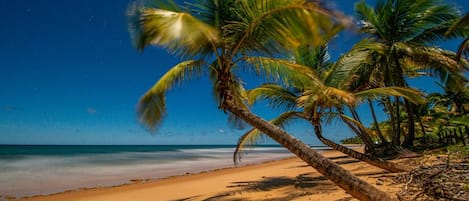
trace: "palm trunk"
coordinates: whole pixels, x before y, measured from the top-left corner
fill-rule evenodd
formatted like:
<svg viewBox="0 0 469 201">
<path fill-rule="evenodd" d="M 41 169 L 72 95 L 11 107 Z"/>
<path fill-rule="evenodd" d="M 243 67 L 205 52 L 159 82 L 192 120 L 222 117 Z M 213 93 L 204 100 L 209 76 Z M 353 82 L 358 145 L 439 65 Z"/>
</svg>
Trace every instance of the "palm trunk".
<svg viewBox="0 0 469 201">
<path fill-rule="evenodd" d="M 357 199 L 369 201 L 389 201 L 393 200 L 388 194 L 378 189 L 372 185 L 358 178 L 331 161 L 321 155 L 309 146 L 292 136 L 280 128 L 255 115 L 245 108 L 239 106 L 234 102 L 230 84 L 231 80 L 231 76 L 229 71 L 223 71 L 218 73 L 217 90 L 221 97 L 220 105 L 222 110 L 228 111 L 268 136 L 284 147 L 286 148 L 309 165 L 316 169 L 321 174 Z"/>
<path fill-rule="evenodd" d="M 394 134 L 392 142 L 393 146 L 400 146 L 401 144 L 401 139 L 400 141 L 401 135 L 401 130 L 400 126 L 401 122 L 400 113 L 400 102 L 399 97 L 395 97 L 395 105 L 396 109 L 395 114 L 396 120 L 395 125 L 393 125 L 395 133 Z"/>
<path fill-rule="evenodd" d="M 428 142 L 427 141 L 426 137 L 426 133 L 424 125 L 422 119 L 420 119 L 419 124 L 422 131 L 423 139 L 424 139 L 424 143 Z"/>
<path fill-rule="evenodd" d="M 321 142 L 328 146 L 337 151 L 339 151 L 349 156 L 369 164 L 394 173 L 399 172 L 403 172 L 408 171 L 405 169 L 397 166 L 396 164 L 390 163 L 379 158 L 366 155 L 366 154 L 361 153 L 349 148 L 336 143 L 326 138 L 322 135 L 322 131 L 320 123 L 320 122 L 315 121 L 317 122 L 311 122 L 314 127 L 314 130 L 316 135 Z"/>
<path fill-rule="evenodd" d="M 360 131 L 356 133 L 362 140 L 369 149 L 373 152 L 376 147 L 376 145 L 371 138 L 367 131 L 358 126 L 358 131 Z M 358 122 L 363 125 L 355 109 L 351 107 L 349 107 L 351 113 L 354 119 Z M 351 126 L 348 122 L 347 125 Z"/>
<path fill-rule="evenodd" d="M 408 119 L 407 123 L 408 131 L 406 136 L 405 134 L 405 139 L 403 143 L 403 146 L 409 148 L 413 147 L 414 145 L 415 135 L 415 131 L 414 114 L 411 103 L 407 100 L 404 100 L 405 108 L 407 113 L 407 117 Z"/>
<path fill-rule="evenodd" d="M 324 157 L 307 145 L 284 131 L 278 127 L 269 123 L 263 119 L 253 114 L 246 109 L 237 106 L 229 99 L 225 99 L 223 107 L 252 126 L 258 129 L 280 144 L 281 145 L 289 150 L 305 162 L 310 165 L 327 178 L 356 198 L 360 200 L 386 201 L 392 199 L 389 195 L 366 182 L 351 174 L 330 160 Z"/>
<path fill-rule="evenodd" d="M 394 138 L 394 134 L 396 133 L 395 128 L 396 119 L 392 103 L 391 98 L 390 96 L 385 96 L 384 101 L 384 106 L 387 110 L 387 114 L 389 115 L 391 127 L 391 135 L 392 133 L 391 141 L 393 144 Z"/>
<path fill-rule="evenodd" d="M 380 128 L 379 125 L 376 115 L 373 105 L 372 101 L 369 99 L 367 99 L 370 109 L 374 123 L 376 127 L 377 131 L 379 137 L 382 142 L 383 143 L 387 143 L 387 141 L 384 137 Z"/>
</svg>

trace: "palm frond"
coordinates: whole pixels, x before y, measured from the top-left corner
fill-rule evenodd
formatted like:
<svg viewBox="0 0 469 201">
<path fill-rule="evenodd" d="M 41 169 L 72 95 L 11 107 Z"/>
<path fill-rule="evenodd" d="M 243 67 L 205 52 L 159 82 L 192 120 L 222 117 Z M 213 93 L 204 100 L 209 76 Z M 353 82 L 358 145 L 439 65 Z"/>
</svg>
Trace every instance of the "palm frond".
<svg viewBox="0 0 469 201">
<path fill-rule="evenodd" d="M 356 99 L 353 93 L 333 87 L 326 86 L 321 88 L 308 88 L 304 90 L 302 94 L 297 100 L 297 106 L 304 109 L 304 110 L 308 110 L 317 106 L 322 108 L 322 109 L 335 107 L 343 104 L 350 105 L 355 105 Z"/>
<path fill-rule="evenodd" d="M 463 29 L 469 29 L 469 13 L 467 13 L 465 14 L 455 21 L 452 25 L 448 30 L 446 34 L 447 36 L 450 35 L 451 35 L 458 31 L 456 30 Z M 468 36 L 464 36 L 462 37 L 466 37 Z"/>
<path fill-rule="evenodd" d="M 326 33 L 336 32 L 338 28 L 337 24 L 343 24 L 344 22 L 335 19 L 342 19 L 333 12 L 322 7 L 319 3 L 315 2 L 300 0 L 280 0 L 276 1 L 238 1 L 238 8 L 243 11 L 238 13 L 241 21 L 225 26 L 233 32 L 238 34 L 230 36 L 231 40 L 227 43 L 233 45 L 236 54 L 238 50 L 243 52 L 254 50 L 270 54 L 280 49 L 279 47 L 287 48 L 294 48 L 306 41 L 311 44 L 321 45 L 326 38 L 331 37 Z"/>
<path fill-rule="evenodd" d="M 219 34 L 217 30 L 209 25 L 206 24 L 188 13 L 184 12 L 163 9 L 160 7 L 167 8 L 161 4 L 157 4 L 156 7 L 140 7 L 137 5 L 130 6 L 128 11 L 129 19 L 129 30 L 137 48 L 142 51 L 147 45 L 157 45 L 166 48 L 169 52 L 183 56 L 194 56 L 206 51 L 207 48 L 210 49 L 219 41 Z"/>
<path fill-rule="evenodd" d="M 257 129 L 253 128 L 239 138 L 236 149 L 233 155 L 233 161 L 235 165 L 238 165 L 241 160 L 242 156 L 241 154 L 247 146 L 252 146 L 256 145 L 259 141 L 260 140 L 262 140 L 262 137 L 267 137 Z M 298 118 L 304 118 L 303 114 L 299 112 L 291 111 L 293 112 L 286 112 L 281 114 L 276 118 L 269 121 L 272 124 L 277 126 L 281 128 L 283 128 L 288 125 L 292 121 Z"/>
<path fill-rule="evenodd" d="M 138 104 L 137 111 L 139 118 L 140 122 L 147 126 L 150 130 L 154 131 L 157 127 L 161 121 L 164 116 L 166 111 L 165 96 L 166 92 L 173 87 L 181 84 L 185 80 L 189 79 L 193 77 L 199 76 L 203 73 L 204 62 L 200 60 L 190 60 L 179 63 L 163 75 L 155 85 L 143 95 Z"/>
<path fill-rule="evenodd" d="M 358 72 L 362 71 L 365 66 L 372 65 L 376 67 L 373 58 L 373 54 L 384 54 L 386 48 L 383 44 L 372 41 L 373 40 L 364 39 L 358 43 L 346 54 L 340 57 L 332 66 L 327 72 L 326 77 L 324 82 L 329 86 L 340 88 L 344 88 L 346 86 L 351 84 L 351 82 L 355 81 L 357 77 L 363 77 L 364 75 Z"/>
<path fill-rule="evenodd" d="M 256 73 L 260 75 L 263 75 L 272 81 L 281 81 L 282 84 L 293 87 L 298 88 L 303 88 L 306 86 L 322 86 L 322 82 L 320 78 L 317 77 L 317 73 L 311 68 L 307 66 L 300 65 L 288 60 L 282 59 L 273 58 L 265 57 L 246 57 L 246 62 L 247 62 L 254 66 Z"/>
<path fill-rule="evenodd" d="M 292 110 L 296 107 L 296 103 L 297 95 L 291 91 L 279 85 L 273 84 L 264 84 L 248 91 L 247 95 L 248 99 L 248 103 L 252 105 L 255 102 L 261 99 L 268 101 L 270 107 L 277 109 L 282 108 L 287 111 Z"/>
<path fill-rule="evenodd" d="M 367 5 L 365 1 L 361 1 L 355 4 L 355 8 L 356 14 L 362 26 L 361 31 L 365 33 L 373 34 L 377 34 L 378 32 L 377 27 L 374 25 L 379 23 L 378 20 L 377 16 L 373 8 Z"/>
<path fill-rule="evenodd" d="M 467 69 L 469 65 L 467 60 L 457 60 L 456 53 L 435 47 L 429 47 L 415 46 L 402 43 L 395 43 L 394 48 L 402 55 L 403 55 L 400 61 L 406 69 L 404 70 L 412 72 L 419 71 L 430 70 L 437 73 L 432 73 L 440 76 L 440 80 L 445 80 L 448 74 L 457 74 L 464 69 Z"/>
<path fill-rule="evenodd" d="M 451 124 L 460 125 L 469 126 L 468 116 L 463 116 L 459 117 L 454 117 L 450 118 L 450 122 Z"/>
<path fill-rule="evenodd" d="M 383 87 L 381 88 L 375 88 L 362 91 L 355 93 L 355 96 L 362 98 L 367 98 L 374 99 L 379 98 L 383 96 L 397 96 L 402 97 L 416 104 L 423 104 L 427 102 L 423 96 L 423 93 L 415 89 L 410 88 L 396 87 Z"/>
<path fill-rule="evenodd" d="M 460 12 L 454 6 L 450 5 L 443 1 L 439 0 L 425 0 L 421 1 L 417 1 L 411 4 L 410 11 L 406 18 L 409 25 L 407 25 L 408 29 L 404 29 L 409 32 L 404 34 L 406 38 L 402 41 L 407 41 L 415 43 L 419 43 L 423 44 L 436 41 L 437 40 L 442 40 L 445 38 L 445 34 L 451 25 L 451 22 L 459 18 Z"/>
</svg>

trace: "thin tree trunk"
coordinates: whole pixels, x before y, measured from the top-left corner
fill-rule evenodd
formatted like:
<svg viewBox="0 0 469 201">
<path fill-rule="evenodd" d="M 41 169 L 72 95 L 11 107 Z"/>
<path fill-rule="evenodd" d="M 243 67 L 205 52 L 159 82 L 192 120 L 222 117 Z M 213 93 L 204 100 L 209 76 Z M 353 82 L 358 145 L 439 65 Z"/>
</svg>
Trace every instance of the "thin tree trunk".
<svg viewBox="0 0 469 201">
<path fill-rule="evenodd" d="M 373 105 L 372 101 L 369 99 L 367 99 L 370 109 L 372 115 L 373 121 L 377 130 L 378 135 L 380 139 L 382 142 L 383 143 L 387 143 L 387 141 L 384 137 L 380 128 L 379 125 L 376 115 Z"/>
<path fill-rule="evenodd" d="M 464 146 L 466 146 L 465 138 L 464 135 L 462 127 L 459 127 L 459 129 L 460 139 L 461 139 Z"/>
<path fill-rule="evenodd" d="M 419 124 L 422 131 L 422 134 L 424 139 L 424 143 L 428 142 L 427 141 L 426 137 L 426 133 L 424 125 L 422 119 L 420 119 Z"/>
<path fill-rule="evenodd" d="M 326 145 L 337 151 L 339 151 L 349 156 L 359 160 L 380 168 L 394 173 L 399 172 L 403 172 L 407 171 L 407 170 L 392 163 L 388 162 L 376 157 L 369 156 L 344 146 L 336 143 L 326 138 L 322 135 L 322 129 L 320 123 L 320 122 L 315 121 L 317 122 L 311 122 L 314 128 L 315 133 L 319 140 Z"/>
<path fill-rule="evenodd" d="M 450 132 L 447 130 L 446 132 L 445 130 L 445 134 L 446 138 L 445 136 L 446 144 L 450 145 L 451 143 L 450 139 L 451 140 Z"/>
<path fill-rule="evenodd" d="M 399 97 L 395 97 L 395 102 L 396 112 L 395 110 L 396 117 L 395 115 L 396 119 L 395 125 L 392 125 L 395 127 L 395 131 L 392 142 L 393 146 L 400 146 L 401 144 L 401 139 L 400 141 L 401 135 L 401 130 L 400 126 L 401 122 L 400 113 L 400 102 Z"/>
<path fill-rule="evenodd" d="M 316 151 L 301 141 L 295 138 L 280 128 L 253 114 L 246 108 L 240 107 L 234 102 L 231 90 L 231 77 L 230 73 L 226 68 L 226 71 L 220 71 L 218 76 L 217 85 L 217 90 L 221 97 L 220 105 L 223 110 L 231 112 L 231 113 L 265 134 L 290 151 L 309 165 L 316 169 L 318 172 L 354 197 L 360 200 L 373 201 L 389 201 L 393 200 L 388 194 L 378 189 L 372 185 L 360 179 L 328 159 L 321 155 Z"/>
<path fill-rule="evenodd" d="M 373 141 L 368 133 L 368 131 L 363 129 L 359 126 L 358 127 L 359 132 L 360 130 L 360 135 L 359 135 L 363 142 L 372 150 L 374 150 L 375 147 L 376 149 L 376 145 Z M 362 125 L 363 125 L 361 121 L 357 112 L 356 111 L 353 107 L 349 107 L 351 113 L 353 117 L 356 121 Z"/>
<path fill-rule="evenodd" d="M 415 134 L 415 127 L 414 114 L 411 103 L 407 100 L 404 100 L 405 108 L 408 115 L 407 116 L 408 119 L 407 122 L 408 131 L 406 136 L 405 134 L 405 139 L 403 143 L 403 146 L 409 148 L 413 147 L 414 146 Z"/>
<path fill-rule="evenodd" d="M 395 125 L 396 123 L 396 119 L 392 103 L 390 96 L 385 96 L 384 106 L 387 108 L 387 113 L 388 113 L 390 118 L 390 122 L 391 126 L 390 125 L 391 130 L 391 134 L 392 134 L 391 138 L 391 142 L 393 146 L 394 144 L 394 137 L 396 133 Z"/>
<path fill-rule="evenodd" d="M 351 174 L 330 160 L 324 157 L 307 145 L 284 131 L 278 127 L 269 123 L 263 119 L 253 114 L 246 109 L 237 106 L 229 99 L 225 99 L 223 107 L 252 126 L 258 129 L 289 150 L 305 162 L 310 165 L 327 178 L 356 198 L 360 200 L 386 201 L 392 199 L 388 194 L 367 183 L 355 176 Z"/>
<path fill-rule="evenodd" d="M 469 137 L 469 126 L 464 126 L 465 130 L 467 136 Z"/>
<path fill-rule="evenodd" d="M 453 129 L 451 133 L 452 139 L 453 144 L 457 144 L 458 142 L 458 138 L 456 129 Z"/>
</svg>

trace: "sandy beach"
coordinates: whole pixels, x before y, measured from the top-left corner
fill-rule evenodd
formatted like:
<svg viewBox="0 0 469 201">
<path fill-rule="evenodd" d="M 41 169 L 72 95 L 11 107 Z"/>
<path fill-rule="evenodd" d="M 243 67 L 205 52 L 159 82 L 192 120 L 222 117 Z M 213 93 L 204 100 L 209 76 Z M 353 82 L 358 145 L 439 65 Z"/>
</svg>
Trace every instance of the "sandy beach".
<svg viewBox="0 0 469 201">
<path fill-rule="evenodd" d="M 221 169 L 212 171 L 173 177 L 151 181 L 135 181 L 134 183 L 117 186 L 87 189 L 79 189 L 51 195 L 29 197 L 21 200 L 36 201 L 91 200 L 96 201 L 137 200 L 141 201 L 150 200 L 184 200 L 188 201 L 203 200 L 224 200 L 228 201 L 241 200 L 315 200 L 319 201 L 340 200 L 356 200 L 324 178 L 312 168 L 295 157 L 286 159 L 241 167 Z M 381 189 L 393 195 L 403 186 L 394 185 L 383 176 L 388 174 L 383 170 L 347 157 L 337 151 L 324 151 L 324 155 L 332 159 L 351 172 Z"/>
</svg>

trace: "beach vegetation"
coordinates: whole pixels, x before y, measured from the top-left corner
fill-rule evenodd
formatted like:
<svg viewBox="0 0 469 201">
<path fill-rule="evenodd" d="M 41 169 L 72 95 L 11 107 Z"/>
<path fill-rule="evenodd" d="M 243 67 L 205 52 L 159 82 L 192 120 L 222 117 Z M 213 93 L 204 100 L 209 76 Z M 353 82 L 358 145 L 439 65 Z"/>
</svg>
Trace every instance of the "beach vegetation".
<svg viewBox="0 0 469 201">
<path fill-rule="evenodd" d="M 296 87 L 311 81 L 305 74 L 298 76 L 298 72 L 308 70 L 296 65 L 285 65 L 280 62 L 275 62 L 271 65 L 262 65 L 263 62 L 280 57 L 302 43 L 320 45 L 341 27 L 348 26 L 349 19 L 336 12 L 323 7 L 320 2 L 297 0 L 293 1 L 278 1 L 254 0 L 222 1 L 215 0 L 211 1 L 199 1 L 181 7 L 171 1 L 157 1 L 150 5 L 140 2 L 132 4 L 129 8 L 130 31 L 138 49 L 142 50 L 149 45 L 156 45 L 162 47 L 183 59 L 188 59 L 170 69 L 140 100 L 138 110 L 140 121 L 154 131 L 165 114 L 165 93 L 186 78 L 204 76 L 212 78 L 214 91 L 219 102 L 220 109 L 258 129 L 313 167 L 348 193 L 361 200 L 391 200 L 390 196 L 346 171 L 285 131 L 252 113 L 245 102 L 245 92 L 241 77 L 235 74 L 236 68 L 248 68 L 269 79 L 277 80 L 288 86 L 294 82 Z"/>
<path fill-rule="evenodd" d="M 364 38 L 334 62 L 330 62 L 326 44 L 342 30 L 353 26 L 352 19 L 328 8 L 320 1 L 293 0 L 223 0 L 197 1 L 180 5 L 170 0 L 136 1 L 129 6 L 128 12 L 130 33 L 137 49 L 141 51 L 152 45 L 161 47 L 181 59 L 180 63 L 170 68 L 140 99 L 137 110 L 139 121 L 153 132 L 157 132 L 158 127 L 166 113 L 166 93 L 173 88 L 182 86 L 186 80 L 207 77 L 211 79 L 214 96 L 218 102 L 218 108 L 227 114 L 230 121 L 236 125 L 248 124 L 254 128 L 240 138 L 240 144 L 254 144 L 263 134 L 286 148 L 351 195 L 361 200 L 391 200 L 390 196 L 349 173 L 285 131 L 282 127 L 295 119 L 304 119 L 311 123 L 318 138 L 327 145 L 368 161 L 381 161 L 376 157 L 402 155 L 419 145 L 434 141 L 438 144 L 466 143 L 469 134 L 469 95 L 468 82 L 464 74 L 469 64 L 466 57 L 469 32 L 467 15 L 463 16 L 455 7 L 438 0 L 378 0 L 374 7 L 362 1 L 355 5 L 360 31 Z M 351 150 L 324 137 L 322 127 L 334 119 L 340 119 L 365 145 L 365 154 Z M 437 77 L 444 92 L 426 95 L 410 85 L 409 79 L 421 76 Z M 269 105 L 286 113 L 268 122 L 250 111 L 250 105 L 259 99 L 267 100 Z M 457 53 L 442 49 L 434 44 L 439 41 L 453 38 L 464 38 Z M 250 90 L 245 89 L 242 71 L 255 73 L 265 84 Z M 368 104 L 374 121 L 368 129 L 361 120 L 357 110 L 358 104 Z M 378 121 L 375 109 L 382 109 L 387 116 L 386 120 Z M 384 169 L 391 167 L 399 168 L 381 160 Z"/>
<path fill-rule="evenodd" d="M 414 103 L 424 103 L 425 101 L 421 92 L 414 89 L 398 87 L 387 87 L 375 88 L 359 91 L 355 93 L 348 90 L 350 84 L 353 80 L 352 74 L 348 73 L 349 64 L 354 62 L 346 55 L 340 58 L 338 62 L 330 62 L 326 45 L 315 48 L 305 45 L 293 51 L 292 59 L 283 61 L 280 63 L 286 63 L 290 62 L 295 65 L 300 65 L 305 69 L 311 70 L 306 74 L 311 78 L 310 85 L 294 87 L 284 87 L 270 83 L 262 85 L 247 92 L 248 102 L 251 104 L 259 100 L 266 100 L 269 106 L 286 111 L 269 122 L 282 128 L 292 120 L 301 119 L 305 120 L 311 124 L 314 129 L 314 133 L 321 142 L 335 150 L 339 151 L 352 157 L 393 172 L 398 172 L 405 171 L 405 169 L 396 165 L 383 160 L 370 154 L 368 155 L 339 144 L 325 137 L 321 127 L 334 119 L 339 119 L 353 131 L 367 147 L 376 145 L 375 144 L 368 129 L 362 124 L 360 118 L 355 110 L 359 103 L 368 101 L 386 95 L 390 95 L 404 97 Z M 240 158 L 240 153 L 246 145 L 250 145 L 255 144 L 262 134 L 259 130 L 254 128 L 242 136 L 239 141 L 234 154 L 234 158 L 235 164 Z M 352 116 L 346 114 L 345 110 L 349 110 Z"/>
<path fill-rule="evenodd" d="M 434 45 L 435 42 L 451 37 L 456 37 L 467 34 L 467 30 L 455 28 L 450 35 L 447 34 L 453 23 L 459 20 L 461 16 L 460 12 L 453 6 L 438 0 L 422 0 L 418 1 L 402 0 L 378 0 L 374 7 L 367 5 L 364 1 L 357 3 L 355 8 L 357 16 L 361 23 L 361 32 L 367 36 L 364 40 L 356 45 L 362 46 L 368 56 L 355 70 L 361 79 L 357 79 L 356 88 L 369 88 L 393 86 L 405 87 L 409 86 L 408 79 L 421 76 L 434 76 L 445 82 L 448 76 L 459 77 L 465 77 L 461 73 L 467 66 L 467 61 L 457 60 L 456 53 L 442 49 Z M 387 96 L 380 102 L 389 116 L 391 147 L 384 143 L 382 147 L 395 149 L 401 146 L 409 148 L 413 147 L 415 138 L 415 111 L 411 102 L 396 96 Z M 405 126 L 403 124 L 402 115 L 406 115 Z"/>
</svg>

